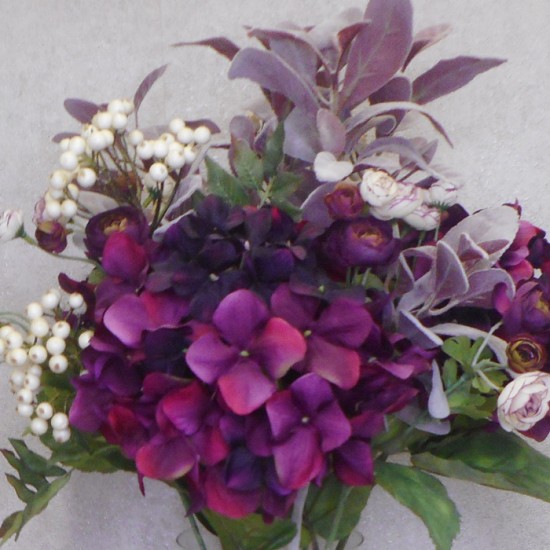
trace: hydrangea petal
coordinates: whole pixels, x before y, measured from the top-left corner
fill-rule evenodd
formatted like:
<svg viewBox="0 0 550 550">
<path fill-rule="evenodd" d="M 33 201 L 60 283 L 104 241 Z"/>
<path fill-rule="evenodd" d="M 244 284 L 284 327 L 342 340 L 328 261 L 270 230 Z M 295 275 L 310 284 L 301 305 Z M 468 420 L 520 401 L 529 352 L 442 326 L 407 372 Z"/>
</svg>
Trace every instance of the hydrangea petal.
<svg viewBox="0 0 550 550">
<path fill-rule="evenodd" d="M 108 330 L 118 338 L 125 345 L 131 347 L 139 347 L 143 331 L 149 328 L 149 320 L 145 306 L 141 300 L 136 296 L 132 294 L 126 294 L 119 298 L 106 310 L 103 321 Z"/>
<path fill-rule="evenodd" d="M 210 384 L 214 382 L 238 360 L 238 352 L 232 347 L 225 345 L 216 334 L 211 333 L 207 333 L 191 344 L 185 357 L 190 368 L 196 376 L 205 382 Z"/>
<path fill-rule="evenodd" d="M 185 387 L 172 392 L 162 399 L 159 405 L 163 412 L 176 428 L 186 435 L 190 435 L 196 432 L 200 428 L 204 416 L 208 409 L 210 402 L 208 394 L 202 386 L 197 382 L 193 382 Z"/>
<path fill-rule="evenodd" d="M 372 318 L 363 305 L 353 301 L 344 299 L 338 299 L 329 305 L 322 313 L 316 326 L 316 332 L 333 342 L 347 347 L 354 348 L 361 346 L 369 334 L 373 324 Z"/>
<path fill-rule="evenodd" d="M 136 456 L 136 466 L 139 473 L 150 478 L 164 480 L 174 480 L 184 475 L 191 470 L 196 461 L 196 456 L 189 446 L 186 440 L 182 437 L 178 437 L 171 439 L 167 439 L 162 436 L 159 436 L 140 448 Z"/>
<path fill-rule="evenodd" d="M 374 482 L 374 472 L 372 455 L 370 445 L 360 440 L 354 439 L 346 443 L 335 452 L 333 461 L 334 471 L 339 480 L 350 486 L 355 486 L 372 485 Z"/>
<path fill-rule="evenodd" d="M 266 405 L 266 412 L 267 412 L 273 435 L 276 440 L 281 438 L 292 430 L 295 425 L 299 425 L 304 414 L 294 403 L 292 398 L 292 394 L 290 390 L 285 390 L 277 393 L 270 398 Z"/>
<path fill-rule="evenodd" d="M 324 453 L 330 451 L 342 445 L 350 438 L 352 431 L 350 423 L 342 411 L 339 405 L 336 401 L 332 401 L 329 405 L 318 411 L 312 422 L 320 433 L 321 437 L 321 447 Z"/>
</svg>

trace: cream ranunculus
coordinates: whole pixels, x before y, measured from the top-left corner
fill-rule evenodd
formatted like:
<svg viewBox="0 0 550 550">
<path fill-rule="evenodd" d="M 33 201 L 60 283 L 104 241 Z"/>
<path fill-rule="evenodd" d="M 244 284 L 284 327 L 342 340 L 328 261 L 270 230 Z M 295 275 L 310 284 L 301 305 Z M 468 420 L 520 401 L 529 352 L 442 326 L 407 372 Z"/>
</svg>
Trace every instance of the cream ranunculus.
<svg viewBox="0 0 550 550">
<path fill-rule="evenodd" d="M 441 214 L 439 209 L 430 207 L 424 204 L 422 204 L 412 212 L 404 217 L 404 221 L 416 229 L 422 231 L 430 231 L 436 228 L 440 224 Z"/>
<path fill-rule="evenodd" d="M 525 431 L 530 429 L 547 415 L 550 409 L 550 374 L 537 371 L 520 375 L 508 384 L 498 398 L 497 411 L 499 422 L 502 428 L 507 431 Z"/>
<path fill-rule="evenodd" d="M 393 197 L 398 193 L 399 185 L 395 179 L 385 172 L 381 170 L 368 169 L 364 172 L 360 186 L 360 192 L 363 200 L 372 206 L 377 207 L 383 206 L 392 200 Z"/>
<path fill-rule="evenodd" d="M 382 220 L 389 220 L 399 218 L 403 218 L 408 215 L 421 206 L 423 202 L 422 189 L 419 188 L 412 184 L 398 183 L 397 192 L 392 196 L 390 200 L 381 206 L 373 206 L 369 212 L 376 218 Z"/>
<path fill-rule="evenodd" d="M 23 226 L 23 214 L 21 210 L 5 210 L 0 217 L 0 243 L 9 241 L 17 237 Z"/>
</svg>

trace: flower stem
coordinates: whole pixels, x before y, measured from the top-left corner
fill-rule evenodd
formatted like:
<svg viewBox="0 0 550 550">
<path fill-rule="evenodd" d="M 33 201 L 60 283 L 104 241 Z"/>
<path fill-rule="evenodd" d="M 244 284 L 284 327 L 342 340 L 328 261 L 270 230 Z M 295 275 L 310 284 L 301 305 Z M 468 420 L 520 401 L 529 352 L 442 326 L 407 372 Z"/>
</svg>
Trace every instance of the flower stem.
<svg viewBox="0 0 550 550">
<path fill-rule="evenodd" d="M 347 500 L 351 492 L 351 486 L 344 486 L 341 491 L 341 494 L 333 521 L 330 533 L 325 545 L 325 550 L 330 550 L 333 543 L 336 538 L 337 531 L 344 511 L 344 507 Z"/>
<path fill-rule="evenodd" d="M 83 257 L 72 256 L 55 253 L 48 251 L 43 248 L 33 239 L 29 235 L 25 233 L 21 238 L 26 242 L 38 248 L 42 251 L 56 258 L 65 260 L 78 261 L 93 264 L 91 265 L 97 266 L 97 263 L 93 260 Z"/>
<path fill-rule="evenodd" d="M 297 530 L 294 538 L 288 546 L 286 550 L 300 550 L 302 524 L 303 512 L 305 505 L 309 488 L 309 484 L 298 491 L 295 502 L 291 518 L 295 525 Z"/>
<path fill-rule="evenodd" d="M 188 519 L 192 530 L 200 550 L 208 550 L 208 549 L 204 540 L 201 533 L 194 515 L 189 513 Z M 168 484 L 175 488 L 179 495 L 185 510 L 187 512 L 190 503 L 186 493 L 184 489 L 176 482 L 172 484 Z"/>
</svg>

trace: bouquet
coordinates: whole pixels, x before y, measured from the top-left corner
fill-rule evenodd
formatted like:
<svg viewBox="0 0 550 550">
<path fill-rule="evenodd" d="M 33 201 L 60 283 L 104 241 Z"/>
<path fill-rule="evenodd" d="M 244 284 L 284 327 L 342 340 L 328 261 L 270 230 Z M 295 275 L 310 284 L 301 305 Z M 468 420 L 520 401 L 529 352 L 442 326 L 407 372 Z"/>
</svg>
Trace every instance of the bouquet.
<svg viewBox="0 0 550 550">
<path fill-rule="evenodd" d="M 143 99 L 165 70 L 164 66 L 147 75 L 132 98 L 100 104 L 69 98 L 64 106 L 82 127 L 56 135 L 60 158 L 35 209 L 34 231 L 28 233 L 19 210 L 5 210 L 0 221 L 0 240 L 19 238 L 63 259 L 71 246 L 89 269 L 82 280 L 59 273 L 59 285 L 30 301 L 24 314 L 2 313 L 0 346 L 18 414 L 28 419 L 27 434 L 40 438 L 42 451 L 18 438 L 2 454 L 14 471 L 5 477 L 25 506 L 3 520 L 0 535 L 3 542 L 17 534 L 69 482 L 71 471 L 132 472 L 143 491 L 145 478 L 160 480 L 177 491 L 201 549 L 206 530 L 217 537 L 223 549 L 345 548 L 376 483 L 423 520 L 437 550 L 450 549 L 459 528 L 459 513 L 435 473 L 549 500 L 550 460 L 530 446 L 525 438 L 543 441 L 550 431 L 549 303 L 550 249 L 544 231 L 523 219 L 517 202 L 469 213 L 458 202 L 459 187 L 447 171 L 432 163 L 439 141 L 450 139 L 425 104 L 456 90 L 503 61 L 462 56 L 444 60 L 414 79 L 408 77 L 409 62 L 445 36 L 447 28 L 439 25 L 412 35 L 412 9 L 409 0 L 371 0 L 365 11 L 351 9 L 324 26 L 247 29 L 258 45 L 242 47 L 221 36 L 177 47 L 208 46 L 230 61 L 229 78 L 246 78 L 260 86 L 265 102 L 253 111 L 236 115 L 224 132 L 209 118 L 173 119 L 166 126 L 141 128 L 137 118 Z"/>
</svg>

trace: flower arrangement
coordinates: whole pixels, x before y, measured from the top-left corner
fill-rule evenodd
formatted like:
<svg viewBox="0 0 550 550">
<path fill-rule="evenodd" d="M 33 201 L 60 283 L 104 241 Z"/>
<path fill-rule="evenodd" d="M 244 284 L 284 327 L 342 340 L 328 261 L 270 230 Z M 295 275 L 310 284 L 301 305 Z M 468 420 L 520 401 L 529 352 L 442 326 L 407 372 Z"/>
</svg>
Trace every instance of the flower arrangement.
<svg viewBox="0 0 550 550">
<path fill-rule="evenodd" d="M 59 274 L 59 285 L 28 304 L 24 315 L 2 314 L 0 351 L 7 362 L 18 414 L 29 419 L 28 430 L 50 450 L 39 455 L 18 438 L 2 454 L 17 473 L 6 477 L 26 507 L 6 518 L 0 529 L 2 542 L 15 535 L 69 482 L 71 470 L 135 472 L 142 488 L 144 477 L 160 480 L 178 491 L 203 549 L 202 528 L 216 534 L 224 549 L 343 548 L 367 503 L 372 486 L 376 483 L 423 520 L 437 549 L 449 549 L 459 529 L 459 514 L 435 473 L 549 500 L 550 460 L 525 443 L 525 437 L 541 441 L 550 433 L 550 378 L 547 355 L 550 321 L 548 300 L 549 248 L 543 231 L 522 218 L 517 203 L 469 213 L 458 203 L 458 186 L 432 163 L 438 143 L 409 133 L 420 116 L 447 142 L 446 132 L 424 105 L 457 89 L 502 60 L 464 57 L 441 61 L 411 82 L 406 69 L 414 57 L 446 35 L 444 27 L 433 27 L 413 36 L 409 0 L 371 0 L 365 12 L 350 10 L 327 25 L 248 30 L 261 46 L 241 48 L 224 37 L 199 41 L 231 60 L 229 78 L 247 78 L 260 86 L 266 101 L 263 110 L 233 117 L 226 139 L 213 121 L 172 119 L 165 128 L 139 128 L 137 115 L 144 98 L 166 67 L 147 75 L 132 100 L 117 99 L 105 104 L 69 99 L 65 108 L 82 126 L 79 132 L 59 134 L 60 162 L 35 210 L 34 237 L 27 233 L 19 210 L 5 211 L 0 221 L 0 241 L 21 238 L 62 258 L 71 238 L 90 268 L 83 281 Z"/>
</svg>

